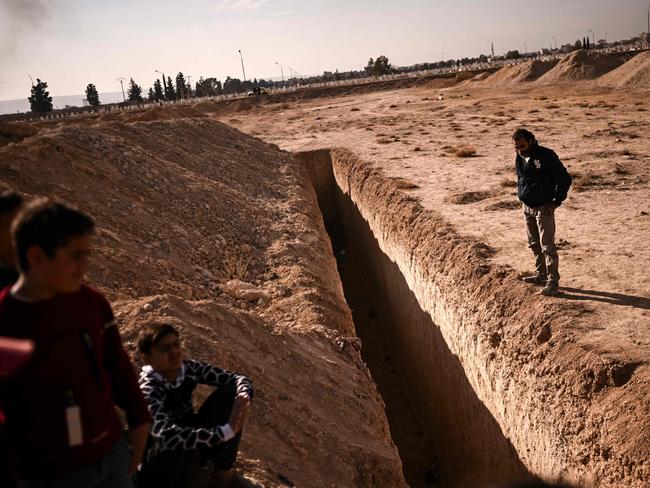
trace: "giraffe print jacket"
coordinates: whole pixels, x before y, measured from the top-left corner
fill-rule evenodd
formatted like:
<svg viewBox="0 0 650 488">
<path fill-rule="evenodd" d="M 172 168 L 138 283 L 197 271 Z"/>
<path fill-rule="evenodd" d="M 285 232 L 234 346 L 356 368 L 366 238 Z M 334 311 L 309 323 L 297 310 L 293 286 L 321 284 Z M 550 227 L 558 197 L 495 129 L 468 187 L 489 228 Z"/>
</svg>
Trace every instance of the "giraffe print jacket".
<svg viewBox="0 0 650 488">
<path fill-rule="evenodd" d="M 189 426 L 184 420 L 193 415 L 192 394 L 197 384 L 203 384 L 218 387 L 235 381 L 237 395 L 244 394 L 252 399 L 253 393 L 252 383 L 246 376 L 221 369 L 206 363 L 192 360 L 184 360 L 175 382 L 168 381 L 150 366 L 144 366 L 140 373 L 139 384 L 153 419 L 153 423 L 150 435 L 157 452 L 176 449 L 191 450 L 200 447 L 211 447 L 229 439 L 223 425 L 212 428 L 198 428 Z"/>
</svg>

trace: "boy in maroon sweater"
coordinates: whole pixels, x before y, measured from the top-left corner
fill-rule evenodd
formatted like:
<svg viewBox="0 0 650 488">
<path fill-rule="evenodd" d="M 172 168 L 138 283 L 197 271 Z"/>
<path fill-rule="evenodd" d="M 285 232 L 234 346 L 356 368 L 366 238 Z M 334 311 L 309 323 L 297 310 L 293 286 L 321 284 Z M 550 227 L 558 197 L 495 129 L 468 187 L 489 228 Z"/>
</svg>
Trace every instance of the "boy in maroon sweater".
<svg viewBox="0 0 650 488">
<path fill-rule="evenodd" d="M 8 380 L 3 402 L 5 410 L 9 459 L 21 487 L 76 488 L 88 487 L 117 488 L 132 487 L 130 479 L 141 460 L 151 421 L 132 366 L 122 344 L 110 306 L 104 297 L 81 282 L 87 269 L 94 224 L 87 216 L 62 204 L 40 199 L 26 206 L 17 217 L 12 228 L 20 274 L 15 286 L 0 291 L 0 336 L 32 340 L 36 349 L 28 364 Z M 130 428 L 127 441 L 115 407 L 124 409 Z"/>
</svg>

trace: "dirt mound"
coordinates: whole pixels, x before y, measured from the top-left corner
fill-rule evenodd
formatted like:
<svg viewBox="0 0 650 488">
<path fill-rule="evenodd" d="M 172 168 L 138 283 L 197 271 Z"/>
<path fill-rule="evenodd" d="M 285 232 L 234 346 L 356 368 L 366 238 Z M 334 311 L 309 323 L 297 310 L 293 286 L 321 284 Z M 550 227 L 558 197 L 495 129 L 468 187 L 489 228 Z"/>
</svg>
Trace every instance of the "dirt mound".
<svg viewBox="0 0 650 488">
<path fill-rule="evenodd" d="M 608 86 L 617 88 L 621 88 L 625 87 L 634 88 L 650 89 L 650 51 L 646 51 L 637 55 L 619 67 L 608 73 L 602 76 L 597 80 L 597 84 L 601 86 Z"/>
<path fill-rule="evenodd" d="M 162 317 L 178 326 L 187 340 L 190 355 L 252 376 L 257 393 L 242 445 L 239 468 L 251 482 L 267 486 L 405 486 L 398 454 L 391 441 L 382 402 L 360 356 L 349 309 L 345 304 L 333 254 L 311 189 L 292 155 L 207 118 L 186 118 L 170 121 L 154 121 L 169 112 L 154 108 L 141 118 L 149 123 L 100 123 L 90 127 L 71 126 L 44 128 L 32 138 L 0 148 L 0 186 L 33 195 L 48 195 L 70 201 L 91 214 L 98 224 L 90 282 L 106 293 L 113 303 L 128 348 L 133 351 L 136 334 L 145 322 Z"/>
<path fill-rule="evenodd" d="M 128 118 L 127 120 L 133 122 L 145 122 L 156 121 L 171 120 L 175 117 L 173 117 L 172 109 L 164 106 L 158 106 Z"/>
<path fill-rule="evenodd" d="M 553 68 L 557 62 L 555 61 L 544 61 L 535 59 L 519 64 L 505 66 L 484 80 L 483 85 L 488 86 L 506 85 L 515 83 L 528 82 L 536 80 Z"/>
<path fill-rule="evenodd" d="M 458 87 L 467 87 L 474 86 L 478 82 L 482 82 L 494 74 L 488 71 L 486 71 L 477 74 L 471 78 L 459 83 Z"/>
<path fill-rule="evenodd" d="M 0 146 L 8 144 L 12 142 L 19 142 L 28 137 L 30 137 L 38 133 L 38 129 L 26 124 L 19 124 L 0 122 Z"/>
<path fill-rule="evenodd" d="M 196 103 L 191 106 L 194 111 L 206 114 L 211 113 L 218 111 L 218 102 L 214 101 L 205 101 Z"/>
<path fill-rule="evenodd" d="M 556 66 L 538 79 L 538 83 L 549 83 L 576 80 L 581 80 L 594 79 L 620 66 L 623 62 L 618 58 L 607 54 L 594 51 L 581 50 L 577 50 L 559 61 Z"/>
<path fill-rule="evenodd" d="M 454 86 L 460 81 L 455 77 L 442 77 L 438 78 L 435 78 L 425 83 L 423 87 L 427 89 L 435 89 L 446 88 Z"/>
</svg>

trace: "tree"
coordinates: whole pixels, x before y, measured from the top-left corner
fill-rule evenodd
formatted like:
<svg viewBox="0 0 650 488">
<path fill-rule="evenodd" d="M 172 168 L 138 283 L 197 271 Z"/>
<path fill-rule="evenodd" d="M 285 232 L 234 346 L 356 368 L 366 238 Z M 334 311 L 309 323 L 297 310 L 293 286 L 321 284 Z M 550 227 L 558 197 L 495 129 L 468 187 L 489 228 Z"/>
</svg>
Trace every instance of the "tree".
<svg viewBox="0 0 650 488">
<path fill-rule="evenodd" d="M 86 88 L 85 95 L 86 93 L 86 99 L 88 103 L 91 107 L 98 107 L 100 104 L 99 96 L 96 88 L 94 84 L 88 84 Z"/>
<path fill-rule="evenodd" d="M 213 96 L 217 96 L 222 94 L 222 85 L 220 81 L 215 78 L 211 77 L 204 79 L 202 77 L 196 82 L 195 87 L 196 97 Z"/>
<path fill-rule="evenodd" d="M 47 83 L 37 79 L 37 84 L 32 86 L 31 91 L 31 95 L 28 99 L 30 103 L 31 111 L 43 115 L 51 111 L 53 107 L 52 102 L 52 98 L 47 90 Z"/>
<path fill-rule="evenodd" d="M 179 99 L 185 98 L 187 90 L 186 89 L 186 84 L 187 84 L 184 76 L 182 72 L 179 72 L 176 76 L 175 80 L 176 84 L 176 92 L 177 94 Z"/>
<path fill-rule="evenodd" d="M 223 85 L 223 92 L 226 94 L 230 94 L 239 93 L 243 92 L 242 83 L 238 78 L 231 78 L 228 76 L 225 81 Z"/>
<path fill-rule="evenodd" d="M 155 95 L 154 91 L 152 87 L 150 87 L 148 93 L 148 97 L 147 97 L 149 102 L 153 102 L 156 101 Z"/>
<path fill-rule="evenodd" d="M 177 98 L 176 92 L 170 76 L 168 76 L 166 85 L 165 94 L 166 100 L 171 101 L 176 100 Z"/>
<path fill-rule="evenodd" d="M 133 78 L 130 79 L 129 87 L 127 91 L 128 99 L 131 102 L 137 102 L 139 103 L 143 101 L 142 94 L 142 88 L 135 82 Z"/>
<path fill-rule="evenodd" d="M 389 62 L 388 58 L 384 55 L 380 55 L 377 59 L 370 58 L 367 65 L 365 69 L 366 74 L 375 76 L 379 76 L 391 73 L 393 69 Z"/>
<path fill-rule="evenodd" d="M 374 70 L 374 59 L 371 57 L 368 62 L 365 68 L 365 70 L 368 75 L 372 75 Z"/>
<path fill-rule="evenodd" d="M 581 41 L 579 39 L 575 42 L 574 46 L 574 50 L 577 50 L 582 49 L 583 45 Z"/>
<path fill-rule="evenodd" d="M 154 101 L 161 101 L 165 100 L 165 97 L 162 85 L 160 79 L 156 79 L 154 83 L 153 89 L 154 97 Z"/>
<path fill-rule="evenodd" d="M 521 55 L 518 50 L 511 50 L 506 53 L 506 59 L 517 59 L 521 58 Z"/>
</svg>

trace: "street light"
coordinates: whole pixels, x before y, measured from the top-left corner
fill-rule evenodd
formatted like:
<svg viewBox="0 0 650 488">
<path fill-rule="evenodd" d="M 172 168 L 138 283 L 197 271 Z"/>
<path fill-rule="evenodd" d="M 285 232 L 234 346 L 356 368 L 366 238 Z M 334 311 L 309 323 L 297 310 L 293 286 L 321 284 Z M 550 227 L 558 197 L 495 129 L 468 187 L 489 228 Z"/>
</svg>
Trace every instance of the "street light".
<svg viewBox="0 0 650 488">
<path fill-rule="evenodd" d="M 278 62 L 276 60 L 276 63 L 279 67 L 280 65 L 281 71 L 282 81 L 283 85 L 284 83 L 283 66 Z"/>
<path fill-rule="evenodd" d="M 124 102 L 126 102 L 126 100 L 123 85 L 123 81 L 127 80 L 125 79 L 127 78 L 121 77 L 120 77 L 115 80 L 120 82 L 122 91 L 123 97 Z"/>
<path fill-rule="evenodd" d="M 162 75 L 163 80 L 162 78 L 163 91 L 165 99 L 167 98 L 167 84 L 164 73 L 156 69 L 154 71 Z"/>
<path fill-rule="evenodd" d="M 241 50 L 238 50 L 240 56 L 242 68 L 243 74 L 243 79 L 244 83 L 246 81 L 246 77 L 245 72 L 243 58 Z"/>
</svg>

